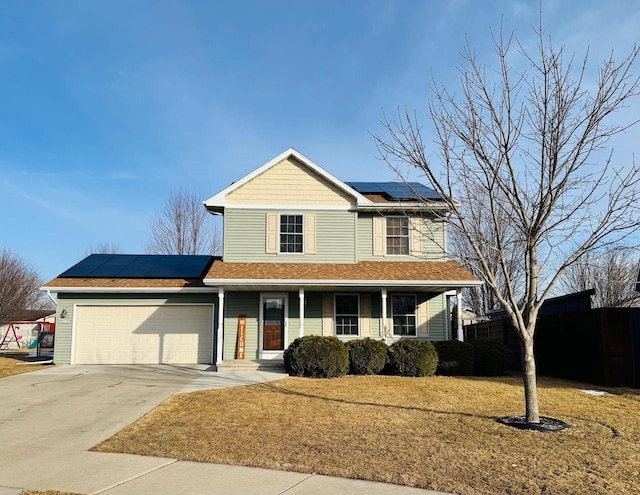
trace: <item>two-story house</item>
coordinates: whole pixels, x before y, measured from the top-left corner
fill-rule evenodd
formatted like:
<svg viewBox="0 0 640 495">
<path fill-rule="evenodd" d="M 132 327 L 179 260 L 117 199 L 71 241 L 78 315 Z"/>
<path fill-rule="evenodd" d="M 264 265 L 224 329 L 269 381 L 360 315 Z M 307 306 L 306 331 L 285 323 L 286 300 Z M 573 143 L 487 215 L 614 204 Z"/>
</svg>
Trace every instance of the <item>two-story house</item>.
<svg viewBox="0 0 640 495">
<path fill-rule="evenodd" d="M 136 255 L 92 255 L 47 284 L 44 288 L 59 295 L 55 361 L 79 363 L 214 363 L 221 369 L 282 359 L 283 352 L 295 338 L 305 335 L 332 335 L 344 340 L 369 337 L 391 342 L 404 338 L 444 340 L 457 336 L 460 329 L 451 329 L 447 294 L 459 294 L 462 288 L 481 283 L 454 261 L 448 260 L 444 202 L 435 192 L 419 183 L 343 182 L 292 148 L 288 150 L 207 200 L 204 205 L 211 214 L 224 215 L 224 246 L 222 258 Z M 238 329 L 245 335 L 240 357 Z"/>
</svg>

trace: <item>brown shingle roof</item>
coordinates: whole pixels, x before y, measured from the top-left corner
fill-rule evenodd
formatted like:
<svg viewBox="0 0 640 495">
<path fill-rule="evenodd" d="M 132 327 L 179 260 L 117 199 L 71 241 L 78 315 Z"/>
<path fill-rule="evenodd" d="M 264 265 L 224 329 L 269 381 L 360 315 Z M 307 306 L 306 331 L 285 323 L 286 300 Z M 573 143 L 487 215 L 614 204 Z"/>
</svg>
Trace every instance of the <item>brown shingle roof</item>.
<svg viewBox="0 0 640 495">
<path fill-rule="evenodd" d="M 435 261 L 413 262 L 383 262 L 367 261 L 345 264 L 303 263 L 240 263 L 215 261 L 205 278 L 209 281 L 222 280 L 355 280 L 432 281 L 462 281 L 477 282 L 476 278 L 456 262 L 452 261 L 440 262 Z"/>
<path fill-rule="evenodd" d="M 124 278 L 64 278 L 58 277 L 46 283 L 43 287 L 46 288 L 90 287 L 107 288 L 174 288 L 197 287 L 203 287 L 204 285 L 201 280 L 193 279 L 164 279 Z"/>
</svg>

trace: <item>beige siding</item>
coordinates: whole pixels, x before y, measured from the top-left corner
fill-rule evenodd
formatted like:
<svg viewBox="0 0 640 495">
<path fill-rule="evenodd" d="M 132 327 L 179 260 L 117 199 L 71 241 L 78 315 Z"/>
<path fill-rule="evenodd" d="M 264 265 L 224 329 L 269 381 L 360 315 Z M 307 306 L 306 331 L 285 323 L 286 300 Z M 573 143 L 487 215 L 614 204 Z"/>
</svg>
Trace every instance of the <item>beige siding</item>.
<svg viewBox="0 0 640 495">
<path fill-rule="evenodd" d="M 293 158 L 289 158 L 275 165 L 227 195 L 226 200 L 228 204 L 241 205 L 294 205 L 302 207 L 307 206 L 338 206 L 347 208 L 355 204 L 355 199 L 322 177 L 301 164 Z M 283 184 L 287 185 L 286 189 Z"/>
<path fill-rule="evenodd" d="M 315 218 L 315 254 L 275 253 L 267 253 L 265 247 L 267 243 L 267 223 L 268 213 L 279 213 L 261 210 L 243 209 L 227 209 L 225 213 L 224 234 L 225 238 L 224 249 L 224 260 L 228 262 L 276 262 L 299 263 L 309 262 L 314 263 L 351 263 L 355 261 L 355 245 L 356 213 L 349 211 L 328 211 L 318 212 L 298 211 L 294 213 L 304 214 L 306 218 L 312 214 Z"/>
</svg>

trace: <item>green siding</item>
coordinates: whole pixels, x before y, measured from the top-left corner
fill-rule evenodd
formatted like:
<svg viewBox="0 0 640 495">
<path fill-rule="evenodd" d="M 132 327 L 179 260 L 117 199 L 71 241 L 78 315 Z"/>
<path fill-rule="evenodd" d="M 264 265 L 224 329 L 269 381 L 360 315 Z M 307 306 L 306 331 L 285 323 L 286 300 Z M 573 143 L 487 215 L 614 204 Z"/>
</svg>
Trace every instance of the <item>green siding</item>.
<svg viewBox="0 0 640 495">
<path fill-rule="evenodd" d="M 72 351 L 71 347 L 72 331 L 75 304 L 86 305 L 106 305 L 111 304 L 118 305 L 135 304 L 146 305 L 205 303 L 215 303 L 214 314 L 214 322 L 217 321 L 217 293 L 211 293 L 183 294 L 160 294 L 156 295 L 144 294 L 120 294 L 106 293 L 82 294 L 62 293 L 58 294 L 58 299 L 56 317 L 56 330 L 54 350 L 54 362 L 58 364 L 66 364 L 70 363 Z M 59 314 L 66 309 L 66 316 L 63 320 Z M 214 354 L 216 349 L 215 338 L 214 340 Z"/>
<path fill-rule="evenodd" d="M 245 351 L 247 359 L 258 359 L 258 345 L 259 325 L 260 303 L 260 292 L 225 292 L 224 331 L 224 340 L 223 359 L 236 359 L 237 337 L 238 318 L 241 314 L 246 316 L 246 334 Z"/>
<path fill-rule="evenodd" d="M 416 261 L 416 256 L 397 256 L 397 255 L 386 257 L 373 255 L 373 217 L 380 215 L 376 213 L 359 213 L 357 221 L 357 261 L 373 261 L 385 259 L 392 261 L 398 261 L 407 260 Z M 421 228 L 422 234 L 422 260 L 441 261 L 446 259 L 445 253 L 446 245 L 446 228 L 443 221 L 426 218 L 422 219 L 425 227 Z"/>
<path fill-rule="evenodd" d="M 266 254 L 266 215 L 268 211 L 279 211 L 275 210 L 225 209 L 224 230 L 224 260 L 228 262 L 264 262 L 311 263 L 348 263 L 355 262 L 356 213 L 351 211 L 326 211 L 296 210 L 290 213 L 312 213 L 316 215 L 316 253 L 304 255 L 298 254 Z"/>
</svg>

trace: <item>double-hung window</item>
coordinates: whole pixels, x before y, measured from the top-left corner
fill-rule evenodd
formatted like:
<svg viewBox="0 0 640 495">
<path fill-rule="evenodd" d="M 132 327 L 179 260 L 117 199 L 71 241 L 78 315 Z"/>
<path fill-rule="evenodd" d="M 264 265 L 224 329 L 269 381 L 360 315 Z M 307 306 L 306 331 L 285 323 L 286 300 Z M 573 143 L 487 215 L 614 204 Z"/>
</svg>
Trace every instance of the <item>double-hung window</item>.
<svg viewBox="0 0 640 495">
<path fill-rule="evenodd" d="M 356 294 L 339 294 L 335 296 L 335 325 L 336 335 L 349 336 L 355 336 L 359 335 L 358 321 L 359 319 L 359 296 Z"/>
<path fill-rule="evenodd" d="M 416 296 L 411 294 L 407 295 L 398 295 L 394 294 L 392 297 L 393 334 L 399 336 L 417 336 L 416 317 Z"/>
<path fill-rule="evenodd" d="M 407 217 L 387 217 L 386 222 L 386 249 L 387 255 L 410 255 L 409 245 L 410 247 L 409 223 Z"/>
<path fill-rule="evenodd" d="M 284 214 L 280 216 L 280 253 L 303 253 L 303 215 L 286 215 Z"/>
</svg>

